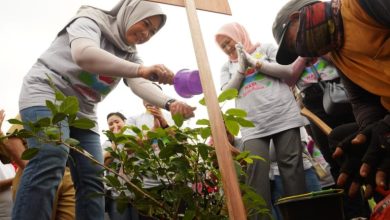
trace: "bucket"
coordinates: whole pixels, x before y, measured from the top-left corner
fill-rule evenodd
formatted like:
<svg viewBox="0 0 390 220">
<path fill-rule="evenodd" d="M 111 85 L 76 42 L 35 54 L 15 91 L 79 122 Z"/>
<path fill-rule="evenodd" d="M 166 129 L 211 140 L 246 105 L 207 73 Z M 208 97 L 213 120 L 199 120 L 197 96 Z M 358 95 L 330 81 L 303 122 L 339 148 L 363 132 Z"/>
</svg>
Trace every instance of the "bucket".
<svg viewBox="0 0 390 220">
<path fill-rule="evenodd" d="M 203 92 L 200 80 L 199 72 L 198 70 L 194 70 L 182 69 L 177 72 L 174 77 L 174 82 L 173 82 L 175 90 L 177 94 L 184 98 L 190 98 L 194 96 L 192 95 L 197 95 L 202 93 Z"/>
<path fill-rule="evenodd" d="M 325 190 L 303 194 L 281 198 L 276 203 L 280 210 L 282 214 L 284 220 L 344 220 L 343 201 L 343 189 L 328 189 L 330 190 Z"/>
</svg>

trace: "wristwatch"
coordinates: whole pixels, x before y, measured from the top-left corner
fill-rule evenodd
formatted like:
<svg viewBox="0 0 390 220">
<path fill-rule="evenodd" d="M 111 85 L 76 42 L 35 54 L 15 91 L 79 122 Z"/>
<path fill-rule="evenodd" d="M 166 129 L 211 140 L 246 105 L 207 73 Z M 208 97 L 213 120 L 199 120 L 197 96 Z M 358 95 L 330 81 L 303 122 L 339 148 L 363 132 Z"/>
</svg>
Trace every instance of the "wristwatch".
<svg viewBox="0 0 390 220">
<path fill-rule="evenodd" d="M 170 99 L 166 102 L 165 107 L 165 109 L 168 111 L 170 111 L 170 106 L 174 101 L 175 103 L 176 99 Z"/>
</svg>

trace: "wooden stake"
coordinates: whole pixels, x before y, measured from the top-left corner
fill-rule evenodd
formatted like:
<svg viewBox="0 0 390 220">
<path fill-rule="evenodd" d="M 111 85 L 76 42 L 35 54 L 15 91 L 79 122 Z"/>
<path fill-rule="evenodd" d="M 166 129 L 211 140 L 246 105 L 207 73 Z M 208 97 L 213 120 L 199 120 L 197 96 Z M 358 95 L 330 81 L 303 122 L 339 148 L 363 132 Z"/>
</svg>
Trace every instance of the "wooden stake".
<svg viewBox="0 0 390 220">
<path fill-rule="evenodd" d="M 204 94 L 209 117 L 210 124 L 216 150 L 219 167 L 222 177 L 223 188 L 227 199 L 227 203 L 229 214 L 229 218 L 235 220 L 246 220 L 246 212 L 243 203 L 239 187 L 237 175 L 235 171 L 233 162 L 230 151 L 231 144 L 228 141 L 225 128 L 217 98 L 206 51 L 195 6 L 194 0 L 185 0 L 185 4 L 192 37 L 193 45 L 195 52 L 200 75 L 201 82 Z"/>
<path fill-rule="evenodd" d="M 309 120 L 317 125 L 324 133 L 324 134 L 329 135 L 329 133 L 333 130 L 328 125 L 317 116 L 309 110 L 307 108 L 303 107 L 301 110 L 301 115 L 306 116 Z"/>
<path fill-rule="evenodd" d="M 195 0 L 196 9 L 201 10 L 217 13 L 225 14 L 227 15 L 231 15 L 231 12 L 230 7 L 227 0 Z M 186 5 L 185 4 L 184 0 L 147 0 L 150 1 L 155 2 L 172 5 L 184 7 Z"/>
</svg>

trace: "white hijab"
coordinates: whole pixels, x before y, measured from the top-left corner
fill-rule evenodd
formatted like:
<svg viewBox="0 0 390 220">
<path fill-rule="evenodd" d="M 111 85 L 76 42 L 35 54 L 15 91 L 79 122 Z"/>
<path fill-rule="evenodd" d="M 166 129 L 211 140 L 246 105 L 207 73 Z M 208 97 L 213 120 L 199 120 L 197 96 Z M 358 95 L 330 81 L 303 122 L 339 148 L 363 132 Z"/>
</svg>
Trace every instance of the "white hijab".
<svg viewBox="0 0 390 220">
<path fill-rule="evenodd" d="M 125 38 L 126 32 L 131 26 L 140 21 L 148 17 L 157 15 L 161 15 L 162 22 L 158 30 L 160 30 L 164 25 L 166 21 L 166 14 L 162 10 L 160 6 L 156 3 L 140 0 L 121 0 L 114 8 L 109 11 L 104 10 L 89 6 L 83 5 L 78 11 L 75 17 L 72 18 L 71 22 L 80 17 L 87 17 L 93 20 L 97 23 L 101 30 L 104 36 L 118 48 L 122 50 L 127 52 L 132 53 L 136 52 L 136 46 L 132 44 L 128 44 Z"/>
</svg>

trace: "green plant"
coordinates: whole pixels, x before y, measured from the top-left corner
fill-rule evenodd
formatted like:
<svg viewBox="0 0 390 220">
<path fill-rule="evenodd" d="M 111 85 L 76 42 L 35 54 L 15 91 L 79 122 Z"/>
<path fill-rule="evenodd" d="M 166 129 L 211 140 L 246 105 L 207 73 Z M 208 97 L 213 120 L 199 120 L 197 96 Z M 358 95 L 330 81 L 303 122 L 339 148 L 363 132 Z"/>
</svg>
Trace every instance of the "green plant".
<svg viewBox="0 0 390 220">
<path fill-rule="evenodd" d="M 114 151 L 111 147 L 107 149 L 115 160 L 108 167 L 100 163 L 93 158 L 88 152 L 84 151 L 77 140 L 70 138 L 62 141 L 60 126 L 62 120 L 67 120 L 70 126 L 85 129 L 93 128 L 94 124 L 91 120 L 76 117 L 78 110 L 78 100 L 74 97 L 67 97 L 53 87 L 56 97 L 56 102 L 47 101 L 46 105 L 52 113 L 52 117 L 40 119 L 36 122 L 28 122 L 24 123 L 15 119 L 8 120 L 12 124 L 18 124 L 27 125 L 32 130 L 20 130 L 11 135 L 24 138 L 31 137 L 37 138 L 43 143 L 53 143 L 58 145 L 62 144 L 82 154 L 92 161 L 101 165 L 108 174 L 104 176 L 104 182 L 120 194 L 116 199 L 120 211 L 130 202 L 143 214 L 160 219 L 229 219 L 225 204 L 225 199 L 222 188 L 221 174 L 218 169 L 215 149 L 206 143 L 211 134 L 210 125 L 208 119 L 201 119 L 196 122 L 199 127 L 193 128 L 183 127 L 183 118 L 179 115 L 173 116 L 175 125 L 165 129 L 150 130 L 146 125 L 141 128 L 133 127 L 125 127 L 120 134 L 114 134 L 109 131 L 105 131 L 106 136 L 118 146 Z M 266 208 L 264 200 L 244 184 L 239 184 L 243 194 L 244 203 L 249 215 L 256 213 L 261 213 L 265 215 L 270 215 L 270 211 Z M 240 126 L 253 126 L 253 124 L 245 119 L 246 113 L 239 109 L 229 109 L 225 112 L 222 112 L 227 130 L 234 135 L 238 134 Z M 255 159 L 263 159 L 248 152 L 242 152 L 234 157 L 235 166 L 239 176 L 244 175 L 243 164 L 250 163 Z M 237 97 L 237 90 L 228 90 L 219 95 L 218 99 L 221 104 Z M 143 188 L 143 181 L 145 177 L 161 181 L 158 186 L 150 188 Z M 39 148 L 30 148 L 24 152 L 23 159 L 30 159 L 39 152 Z M 132 134 L 127 134 L 126 129 L 132 130 Z M 204 99 L 199 102 L 204 104 Z"/>
</svg>

